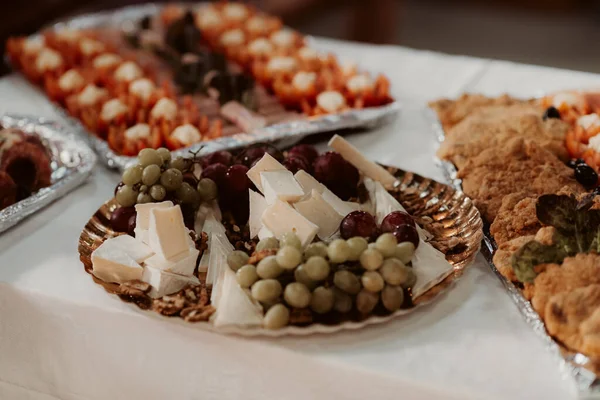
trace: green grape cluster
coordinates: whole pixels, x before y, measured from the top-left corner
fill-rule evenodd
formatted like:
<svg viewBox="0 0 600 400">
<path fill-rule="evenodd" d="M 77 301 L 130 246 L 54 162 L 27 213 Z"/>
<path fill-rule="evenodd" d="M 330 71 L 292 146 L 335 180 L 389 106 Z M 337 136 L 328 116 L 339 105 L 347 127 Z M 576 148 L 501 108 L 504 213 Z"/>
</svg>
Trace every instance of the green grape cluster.
<svg viewBox="0 0 600 400">
<path fill-rule="evenodd" d="M 214 200 L 218 196 L 217 185 L 211 180 L 207 178 L 202 179 L 193 185 L 185 179 L 185 174 L 189 172 L 194 161 L 190 159 L 180 157 L 173 159 L 169 150 L 165 148 L 153 149 L 147 148 L 140 151 L 137 164 L 129 167 L 124 171 L 121 182 L 115 194 L 116 201 L 123 207 L 129 207 L 139 204 L 171 200 L 179 204 L 192 206 L 196 210 L 202 202 Z M 196 182 L 195 177 L 191 181 Z"/>
<path fill-rule="evenodd" d="M 238 249 L 229 255 L 227 261 L 230 268 L 235 271 L 238 284 L 249 291 L 251 296 L 266 308 L 264 326 L 269 329 L 278 329 L 290 324 L 290 309 L 309 309 L 312 313 L 322 315 L 333 312 L 346 313 L 356 310 L 363 315 L 369 315 L 380 302 L 389 313 L 398 310 L 404 302 L 404 290 L 415 285 L 416 277 L 412 268 L 408 266 L 415 252 L 415 246 L 410 242 L 398 243 L 392 233 L 384 233 L 370 246 L 363 237 L 354 237 L 347 240 L 337 239 L 329 243 L 315 242 L 304 248 L 295 233 L 289 233 L 278 239 L 271 237 L 260 240 L 256 247 L 257 252 L 270 250 L 274 254 L 266 256 L 254 265 L 248 263 L 249 255 Z"/>
</svg>

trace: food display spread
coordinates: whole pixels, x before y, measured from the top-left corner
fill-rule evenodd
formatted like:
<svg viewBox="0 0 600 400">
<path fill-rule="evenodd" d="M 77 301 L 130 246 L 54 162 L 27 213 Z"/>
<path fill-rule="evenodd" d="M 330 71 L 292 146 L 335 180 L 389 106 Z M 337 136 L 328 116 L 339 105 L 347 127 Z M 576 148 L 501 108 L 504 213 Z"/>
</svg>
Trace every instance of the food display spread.
<svg viewBox="0 0 600 400">
<path fill-rule="evenodd" d="M 158 15 L 151 15 L 122 27 L 100 27 L 92 29 L 53 29 L 34 37 L 14 37 L 7 42 L 7 52 L 12 64 L 34 83 L 43 87 L 48 97 L 63 107 L 92 133 L 107 142 L 116 154 L 135 156 L 141 149 L 165 147 L 172 150 L 285 121 L 392 103 L 388 81 L 384 76 L 374 77 L 358 70 L 354 64 L 343 64 L 330 54 L 321 54 L 309 46 L 304 36 L 283 26 L 278 18 L 260 12 L 250 5 L 232 2 L 220 2 L 188 9 L 178 6 L 165 6 Z"/>
<path fill-rule="evenodd" d="M 0 128 L 0 210 L 12 205 L 21 200 L 28 197 L 40 189 L 51 185 L 51 157 L 39 137 L 35 135 L 29 135 L 15 128 Z"/>
<path fill-rule="evenodd" d="M 311 145 L 297 145 L 284 153 L 268 145 L 251 146 L 235 154 L 222 150 L 202 157 L 173 158 L 167 149 L 145 149 L 140 152 L 137 163 L 124 172 L 109 213 L 111 233 L 104 236 L 104 242 L 80 240 L 80 252 L 87 270 L 109 291 L 143 308 L 191 322 L 208 321 L 216 328 L 231 327 L 277 330 L 286 326 L 336 325 L 348 321 L 363 321 L 372 316 L 385 316 L 410 307 L 430 289 L 452 274 L 454 269 L 439 248 L 453 257 L 466 251 L 473 257 L 479 247 L 480 227 L 478 214 L 469 215 L 469 227 L 463 232 L 468 239 L 455 234 L 442 245 L 440 227 L 430 218 L 413 218 L 397 199 L 400 181 L 385 168 L 367 159 L 343 138 L 336 135 L 329 142 L 332 151 L 320 154 Z M 88 229 L 97 229 L 95 221 Z"/>
<path fill-rule="evenodd" d="M 599 151 L 596 141 L 600 136 L 597 94 L 571 91 L 553 94 L 540 99 L 521 100 L 508 97 L 488 98 L 478 95 L 464 95 L 455 101 L 443 99 L 429 104 L 437 113 L 445 131 L 445 139 L 438 152 L 439 157 L 454 164 L 463 189 L 473 200 L 489 225 L 489 232 L 497 248 L 492 262 L 502 276 L 518 288 L 544 322 L 547 332 L 565 348 L 589 356 L 583 363 L 596 372 L 600 371 L 596 361 L 600 354 L 598 337 L 600 333 L 598 284 L 600 279 L 600 230 L 600 200 L 598 187 Z"/>
</svg>

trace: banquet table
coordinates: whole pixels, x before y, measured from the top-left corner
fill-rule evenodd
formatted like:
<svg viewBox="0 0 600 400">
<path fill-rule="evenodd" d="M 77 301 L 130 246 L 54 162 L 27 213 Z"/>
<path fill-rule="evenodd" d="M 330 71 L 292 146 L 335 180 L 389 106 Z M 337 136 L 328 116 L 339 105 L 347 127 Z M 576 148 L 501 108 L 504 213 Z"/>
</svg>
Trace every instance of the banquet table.
<svg viewBox="0 0 600 400">
<path fill-rule="evenodd" d="M 108 294 L 85 273 L 77 252 L 77 240 L 86 221 L 111 194 L 119 175 L 98 165 L 88 182 L 0 236 L 0 399 L 239 399 L 309 399 L 331 398 L 418 399 L 577 399 L 576 387 L 525 321 L 481 255 L 454 287 L 432 304 L 391 322 L 356 331 L 306 337 L 248 338 L 220 335 L 145 316 Z M 391 124 L 370 131 L 348 135 L 348 139 L 372 159 L 443 181 L 444 177 L 434 159 L 437 142 L 424 112 L 428 100 L 440 97 L 456 97 L 466 90 L 494 96 L 505 92 L 519 96 L 532 96 L 558 89 L 596 86 L 600 81 L 599 75 L 484 59 L 448 55 L 393 46 L 372 46 L 317 38 L 316 45 L 345 59 L 360 59 L 360 67 L 390 76 L 393 95 L 403 104 L 399 117 Z M 42 94 L 15 74 L 0 79 L 0 111 L 59 118 Z"/>
</svg>

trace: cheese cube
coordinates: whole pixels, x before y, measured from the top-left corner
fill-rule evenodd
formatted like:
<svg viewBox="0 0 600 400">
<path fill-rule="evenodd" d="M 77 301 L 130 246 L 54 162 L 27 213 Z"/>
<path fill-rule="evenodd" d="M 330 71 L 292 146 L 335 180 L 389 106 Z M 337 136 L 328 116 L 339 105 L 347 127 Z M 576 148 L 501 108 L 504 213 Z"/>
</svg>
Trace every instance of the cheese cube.
<svg viewBox="0 0 600 400">
<path fill-rule="evenodd" d="M 184 224 L 183 217 L 180 206 L 176 206 L 165 208 L 153 208 L 150 213 L 149 236 L 149 245 L 154 252 L 165 259 L 170 259 L 184 252 L 187 252 L 189 248 L 187 229 Z"/>
<path fill-rule="evenodd" d="M 210 256 L 208 273 L 211 277 L 212 286 L 211 299 L 211 303 L 218 304 L 222 291 L 223 278 L 227 270 L 230 269 L 227 262 L 228 255 L 233 251 L 233 247 L 226 238 L 223 238 L 219 236 L 213 236 L 211 240 L 211 256 Z M 212 243 L 216 244 L 213 247 Z M 208 275 L 207 277 L 207 284 L 208 282 Z"/>
<path fill-rule="evenodd" d="M 134 227 L 134 235 L 136 240 L 141 242 L 145 244 L 145 245 L 149 245 L 149 233 L 147 229 L 140 229 L 136 227 L 135 229 Z"/>
<path fill-rule="evenodd" d="M 114 245 L 122 250 L 132 258 L 138 263 L 142 262 L 153 255 L 154 253 L 147 245 L 129 235 L 122 235 L 109 239 Z"/>
<path fill-rule="evenodd" d="M 250 236 L 252 239 L 256 237 L 263 226 L 261 219 L 264 212 L 268 206 L 266 199 L 258 193 L 250 189 L 249 192 L 249 207 L 250 211 L 248 225 L 249 223 Z"/>
<path fill-rule="evenodd" d="M 263 224 L 273 233 L 276 238 L 281 239 L 284 233 L 294 232 L 299 238 L 303 246 L 305 246 L 312 242 L 317 233 L 319 228 L 299 213 L 287 203 L 278 199 L 274 204 L 269 206 L 265 211 L 262 217 Z"/>
<path fill-rule="evenodd" d="M 319 228 L 318 235 L 322 240 L 329 238 L 337 231 L 344 216 L 340 214 L 334 209 L 332 205 L 325 201 L 319 191 L 313 190 L 310 198 L 306 200 L 293 204 L 296 210 Z"/>
<path fill-rule="evenodd" d="M 136 210 L 136 230 L 149 230 L 150 213 L 152 209 L 159 208 L 166 208 L 175 206 L 171 201 L 164 201 L 159 203 L 152 203 L 136 204 L 135 208 Z"/>
<path fill-rule="evenodd" d="M 108 239 L 103 243 L 93 252 L 91 257 L 93 267 L 92 272 L 94 276 L 106 282 L 122 283 L 131 280 L 142 278 L 143 268 L 130 256 L 124 251 L 112 239 Z"/>
<path fill-rule="evenodd" d="M 293 174 L 287 170 L 281 170 L 279 171 L 269 171 L 260 173 L 262 188 L 263 186 L 263 193 L 268 204 L 273 204 L 278 199 L 283 201 L 292 202 L 298 201 L 305 194 L 302 188 L 294 178 Z"/>
<path fill-rule="evenodd" d="M 336 195 L 328 189 L 325 189 L 322 193 L 323 199 L 331 205 L 340 215 L 345 216 L 351 212 L 355 210 L 354 206 L 351 206 L 341 199 Z"/>
<path fill-rule="evenodd" d="M 163 258 L 157 254 L 149 258 L 145 262 L 145 266 L 147 266 L 165 271 L 177 274 L 189 276 L 193 275 L 199 255 L 199 250 L 190 248 L 189 253 L 181 253 L 180 255 L 176 256 L 169 260 Z"/>
<path fill-rule="evenodd" d="M 323 193 L 326 189 L 326 187 L 315 179 L 312 175 L 303 170 L 298 170 L 294 176 L 296 180 L 302 188 L 305 195 L 310 196 L 313 190 L 317 190 L 319 193 Z"/>
<path fill-rule="evenodd" d="M 368 159 L 355 147 L 339 135 L 334 135 L 328 145 L 336 151 L 345 159 L 357 168 L 363 175 L 381 183 L 384 187 L 389 188 L 393 186 L 397 179 L 384 168 Z"/>
<path fill-rule="evenodd" d="M 260 192 L 264 194 L 261 179 L 260 173 L 262 172 L 283 170 L 287 170 L 285 167 L 269 154 L 265 153 L 263 156 L 247 173 L 248 178 L 253 182 Z"/>
<path fill-rule="evenodd" d="M 265 239 L 266 238 L 275 237 L 274 233 L 264 226 L 262 226 L 262 227 L 258 233 L 258 239 L 261 240 Z"/>
<path fill-rule="evenodd" d="M 211 320 L 216 327 L 232 325 L 241 326 L 261 326 L 263 322 L 263 310 L 261 305 L 251 299 L 249 292 L 241 288 L 237 282 L 235 274 L 231 269 L 227 268 L 223 278 L 221 298 L 215 306 L 216 311 Z"/>
<path fill-rule="evenodd" d="M 185 276 L 172 273 L 147 266 L 143 268 L 143 274 L 141 280 L 151 285 L 151 289 L 148 295 L 153 298 L 159 298 L 179 291 L 188 285 L 196 285 L 200 284 L 199 280 L 193 276 Z"/>
</svg>

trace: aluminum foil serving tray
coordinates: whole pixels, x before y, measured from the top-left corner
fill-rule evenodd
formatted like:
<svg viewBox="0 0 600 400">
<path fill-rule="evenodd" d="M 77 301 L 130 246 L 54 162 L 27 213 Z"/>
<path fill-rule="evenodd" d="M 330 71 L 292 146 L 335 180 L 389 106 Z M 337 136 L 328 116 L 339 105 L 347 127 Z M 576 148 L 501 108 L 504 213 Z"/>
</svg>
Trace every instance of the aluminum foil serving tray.
<svg viewBox="0 0 600 400">
<path fill-rule="evenodd" d="M 7 128 L 17 128 L 27 134 L 34 134 L 39 137 L 51 156 L 51 186 L 42 189 L 28 197 L 0 211 L 0 232 L 7 230 L 25 218 L 66 194 L 84 182 L 90 174 L 96 162 L 97 157 L 81 138 L 77 137 L 64 126 L 42 118 L 18 115 L 2 115 L 0 119 L 0 126 Z"/>
<path fill-rule="evenodd" d="M 210 141 L 206 141 L 194 146 L 178 150 L 174 154 L 178 155 L 187 154 L 204 146 L 206 152 L 210 152 L 220 149 L 230 149 L 249 145 L 258 142 L 275 142 L 285 140 L 288 145 L 308 135 L 343 129 L 372 129 L 377 126 L 391 122 L 397 115 L 400 109 L 400 104 L 396 101 L 388 105 L 348 111 L 338 114 L 313 117 L 305 117 L 294 121 L 276 124 L 250 132 L 218 138 Z M 67 27 L 77 29 L 112 27 L 118 28 L 131 21 L 140 19 L 145 16 L 158 14 L 164 5 L 159 3 L 148 4 L 126 7 L 114 10 L 78 16 L 52 25 L 47 29 L 59 29 Z M 91 146 L 97 153 L 102 163 L 111 168 L 123 169 L 135 159 L 132 157 L 118 155 L 109 148 L 108 143 L 91 134 L 79 121 L 68 116 L 63 109 L 57 107 L 62 116 L 69 120 L 72 128 L 81 135 L 89 140 Z"/>
<path fill-rule="evenodd" d="M 489 224 L 484 222 L 484 235 L 481 251 L 493 272 L 501 281 L 525 320 L 544 344 L 548 352 L 553 355 L 558 362 L 565 379 L 574 381 L 581 395 L 585 398 L 600 398 L 600 378 L 591 369 L 592 360 L 584 354 L 571 351 L 557 343 L 546 331 L 544 322 L 518 288 L 501 274 L 493 263 L 493 255 L 498 248 L 489 231 Z M 448 161 L 436 159 L 445 176 L 446 180 L 457 190 L 462 191 L 462 181 L 456 177 L 457 171 L 454 165 Z M 445 135 L 442 125 L 434 111 L 428 108 L 425 111 L 425 117 L 430 125 L 437 139 L 440 143 L 444 141 Z"/>
</svg>

